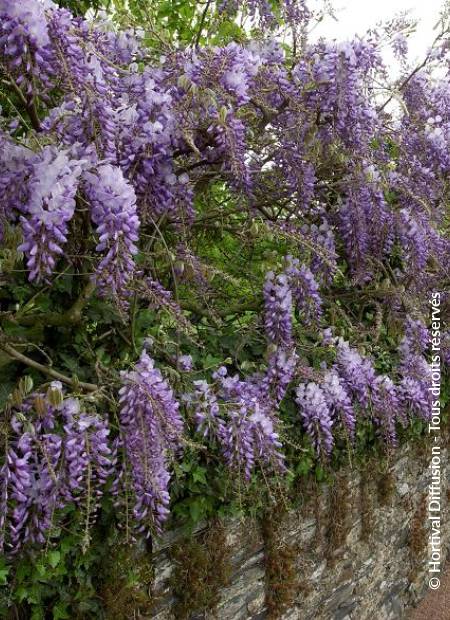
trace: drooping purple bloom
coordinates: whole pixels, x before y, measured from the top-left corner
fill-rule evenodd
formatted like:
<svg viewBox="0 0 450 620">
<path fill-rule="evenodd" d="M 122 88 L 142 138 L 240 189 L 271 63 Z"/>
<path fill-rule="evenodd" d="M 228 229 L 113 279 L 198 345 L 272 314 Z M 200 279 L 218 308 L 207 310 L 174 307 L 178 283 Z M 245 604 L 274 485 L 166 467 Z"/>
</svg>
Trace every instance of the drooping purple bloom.
<svg viewBox="0 0 450 620">
<path fill-rule="evenodd" d="M 399 348 L 400 360 L 399 371 L 402 376 L 399 388 L 403 407 L 409 412 L 425 420 L 429 420 L 431 415 L 430 367 L 423 354 L 429 345 L 429 331 L 422 321 L 407 316 L 405 323 L 405 334 L 400 343 Z"/>
<path fill-rule="evenodd" d="M 337 269 L 337 254 L 335 244 L 335 234 L 325 217 L 322 221 L 318 227 L 315 223 L 309 227 L 303 226 L 301 231 L 306 233 L 312 246 L 312 253 L 310 269 L 319 282 L 322 280 L 329 285 Z"/>
<path fill-rule="evenodd" d="M 90 499 L 91 503 L 95 506 L 108 477 L 112 472 L 112 451 L 108 443 L 109 430 L 106 420 L 93 413 L 82 412 L 78 400 L 69 397 L 63 404 L 62 409 L 65 425 L 64 450 L 66 465 L 68 471 L 66 492 L 71 500 L 78 502 L 85 498 L 86 493 L 93 493 L 88 489 L 93 488 L 94 495 Z"/>
<path fill-rule="evenodd" d="M 300 384 L 296 390 L 296 395 L 295 402 L 297 403 L 304 428 L 311 439 L 318 455 L 322 454 L 329 456 L 333 448 L 334 441 L 331 429 L 332 429 L 333 423 L 323 390 L 315 383 Z"/>
<path fill-rule="evenodd" d="M 431 405 L 428 386 L 423 382 L 411 377 L 406 376 L 402 378 L 398 388 L 400 397 L 402 403 L 402 407 L 413 415 L 423 419 L 429 421 L 431 417 Z"/>
<path fill-rule="evenodd" d="M 394 447 L 398 444 L 396 429 L 396 424 L 399 420 L 405 427 L 407 422 L 399 395 L 398 389 L 389 377 L 382 375 L 376 377 L 371 402 L 372 415 L 378 431 L 388 446 Z"/>
<path fill-rule="evenodd" d="M 268 338 L 271 342 L 285 346 L 290 346 L 292 339 L 292 293 L 289 284 L 289 279 L 286 274 L 276 275 L 270 271 L 266 276 L 266 280 L 264 286 L 264 324 L 266 333 Z"/>
<path fill-rule="evenodd" d="M 296 390 L 296 396 L 295 401 L 298 406 L 303 425 L 313 444 L 318 455 L 330 456 L 334 443 L 334 439 L 332 433 L 333 420 L 323 391 L 320 386 L 312 382 L 307 384 L 301 384 Z"/>
<path fill-rule="evenodd" d="M 52 274 L 58 257 L 63 254 L 63 247 L 67 240 L 68 223 L 74 215 L 75 209 L 75 195 L 78 188 L 79 179 L 86 161 L 71 159 L 69 153 L 65 151 L 60 151 L 54 147 L 49 146 L 43 148 L 41 152 L 30 161 L 31 175 L 28 181 L 27 196 L 27 201 L 23 208 L 24 214 L 21 218 L 24 240 L 18 249 L 26 254 L 30 280 L 39 281 L 43 278 Z"/>
<path fill-rule="evenodd" d="M 288 277 L 296 307 L 306 324 L 310 324 L 318 321 L 322 313 L 322 301 L 319 292 L 319 286 L 316 281 L 312 272 L 306 265 L 300 265 L 299 260 L 289 256 L 287 257 L 288 265 L 285 272 Z"/>
<path fill-rule="evenodd" d="M 209 437 L 213 440 L 217 440 L 222 445 L 225 439 L 225 424 L 220 414 L 220 408 L 217 396 L 211 386 L 204 380 L 199 380 L 194 382 L 194 393 L 189 399 L 194 408 L 194 412 L 197 431 L 201 433 L 204 437 Z"/>
<path fill-rule="evenodd" d="M 190 355 L 179 355 L 177 358 L 177 364 L 180 369 L 186 372 L 192 371 L 193 367 L 193 363 L 192 356 Z"/>
<path fill-rule="evenodd" d="M 0 55 L 3 65 L 10 73 L 26 99 L 32 102 L 33 90 L 33 80 L 41 79 L 45 82 L 48 77 L 44 74 L 49 71 L 52 54 L 51 52 L 46 13 L 50 13 L 58 7 L 50 0 L 26 0 L 19 2 L 7 0 L 0 0 Z"/>
<path fill-rule="evenodd" d="M 239 191 L 250 192 L 252 183 L 249 169 L 245 158 L 246 152 L 246 128 L 242 121 L 234 116 L 230 110 L 223 122 L 215 124 L 210 126 L 209 132 L 215 135 L 215 139 L 219 146 L 219 153 L 223 160 L 223 169 L 232 187 Z"/>
<path fill-rule="evenodd" d="M 375 371 L 371 362 L 368 358 L 363 358 L 358 351 L 351 347 L 347 341 L 340 340 L 337 347 L 336 364 L 336 370 L 338 374 L 343 380 L 346 387 L 359 404 L 364 410 L 368 405 L 370 400 L 370 396 L 375 384 L 376 378 Z"/>
<path fill-rule="evenodd" d="M 134 256 L 138 250 L 136 245 L 140 223 L 136 208 L 136 197 L 132 186 L 126 181 L 120 168 L 115 167 L 109 164 L 105 164 L 98 167 L 95 173 L 85 173 L 86 185 L 86 193 L 91 206 L 91 217 L 97 228 L 99 239 L 96 250 L 104 255 L 98 267 L 95 279 L 102 294 L 111 293 L 114 299 L 122 300 L 129 295 L 128 287 L 134 271 Z"/>
<path fill-rule="evenodd" d="M 274 412 L 274 403 L 267 391 L 267 386 L 263 378 L 259 377 L 242 380 L 237 375 L 229 377 L 226 370 L 223 366 L 214 375 L 217 384 L 213 387 L 205 381 L 195 382 L 195 392 L 189 399 L 195 409 L 197 430 L 210 440 L 218 444 L 226 462 L 231 469 L 241 474 L 248 480 L 256 467 L 277 472 L 285 471 L 284 458 L 280 450 L 282 446 L 277 429 L 278 421 Z"/>
<path fill-rule="evenodd" d="M 324 380 L 321 385 L 322 390 L 331 413 L 334 424 L 338 423 L 347 431 L 349 439 L 354 440 L 356 418 L 356 414 L 349 394 L 344 382 L 335 371 L 330 371 L 326 373 Z"/>
<path fill-rule="evenodd" d="M 0 497 L 2 512 L 0 523 L 0 549 L 14 556 L 25 544 L 43 545 L 59 523 L 60 511 L 71 503 L 82 504 L 85 517 L 85 543 L 89 541 L 89 534 L 100 498 L 114 466 L 114 456 L 108 444 L 108 421 L 97 414 L 83 412 L 77 399 L 73 398 L 64 399 L 62 392 L 60 405 L 51 404 L 51 394 L 32 393 L 15 411 L 11 420 L 6 457 L 0 472 Z M 61 392 L 61 384 L 53 382 L 49 391 Z"/>
<path fill-rule="evenodd" d="M 274 399 L 276 404 L 280 403 L 286 395 L 287 389 L 294 376 L 298 360 L 298 356 L 294 349 L 287 349 L 279 346 L 276 351 L 271 354 L 269 358 L 266 372 L 262 381 L 263 389 L 267 389 L 268 394 Z"/>
<path fill-rule="evenodd" d="M 175 398 L 172 390 L 147 353 L 143 351 L 134 369 L 122 374 L 123 387 L 119 391 L 121 408 L 120 415 L 121 433 L 127 459 L 131 466 L 131 474 L 132 488 L 135 499 L 133 514 L 139 525 L 139 529 L 148 533 L 153 529 L 160 530 L 169 513 L 169 497 L 170 462 L 180 450 L 183 423 L 179 410 L 179 404 Z"/>
</svg>

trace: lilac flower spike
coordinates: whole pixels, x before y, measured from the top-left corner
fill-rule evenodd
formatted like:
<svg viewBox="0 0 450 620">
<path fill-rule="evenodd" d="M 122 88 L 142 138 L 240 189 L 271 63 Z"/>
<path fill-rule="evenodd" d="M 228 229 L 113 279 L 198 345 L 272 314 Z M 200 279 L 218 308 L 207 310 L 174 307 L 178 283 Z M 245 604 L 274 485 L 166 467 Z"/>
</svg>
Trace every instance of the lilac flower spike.
<svg viewBox="0 0 450 620">
<path fill-rule="evenodd" d="M 285 346 L 290 346 L 292 339 L 292 293 L 289 284 L 288 276 L 284 274 L 276 276 L 273 272 L 269 272 L 266 277 L 264 288 L 264 296 L 265 308 L 264 321 L 267 336 L 271 342 Z"/>
<path fill-rule="evenodd" d="M 339 423 L 347 432 L 350 439 L 354 439 L 355 432 L 356 416 L 349 393 L 343 381 L 335 371 L 328 371 L 321 386 L 325 396 L 325 399 L 329 407 L 334 423 Z"/>
<path fill-rule="evenodd" d="M 243 473 L 245 478 L 249 479 L 256 466 L 265 467 L 281 473 L 285 469 L 283 456 L 280 451 L 282 445 L 277 431 L 278 421 L 273 412 L 274 403 L 267 391 L 266 377 L 244 380 L 240 380 L 238 376 L 228 376 L 226 369 L 222 367 L 213 375 L 217 385 L 213 386 L 204 381 L 195 381 L 195 393 L 190 399 L 195 411 L 195 417 L 198 431 L 219 445 L 226 463 L 235 471 Z"/>
<path fill-rule="evenodd" d="M 361 356 L 358 351 L 350 347 L 349 343 L 341 339 L 338 343 L 336 361 L 336 369 L 339 375 L 343 380 L 345 385 L 350 392 L 359 404 L 364 408 L 368 407 L 371 391 L 374 387 L 376 378 L 375 371 L 370 360 Z"/>
<path fill-rule="evenodd" d="M 28 201 L 23 209 L 25 213 L 21 218 L 24 237 L 24 242 L 17 248 L 27 256 L 27 265 L 30 271 L 29 280 L 38 281 L 52 273 L 57 259 L 63 252 L 62 246 L 66 243 L 67 239 L 68 222 L 72 219 L 75 209 L 75 197 L 81 173 L 86 162 L 69 159 L 67 151 L 59 151 L 54 147 L 49 146 L 43 148 L 41 152 L 30 162 L 32 174 L 28 184 Z"/>
<path fill-rule="evenodd" d="M 332 431 L 333 422 L 323 389 L 315 383 L 312 382 L 307 384 L 302 384 L 297 388 L 295 401 L 299 407 L 300 415 L 304 426 L 307 433 L 311 439 L 318 455 L 323 454 L 330 457 L 334 442 Z"/>
<path fill-rule="evenodd" d="M 147 353 L 143 351 L 134 369 L 122 374 L 123 387 L 119 391 L 121 408 L 120 414 L 121 432 L 127 458 L 131 466 L 131 477 L 135 497 L 134 516 L 140 526 L 140 530 L 148 533 L 153 529 L 160 530 L 169 513 L 169 498 L 170 462 L 181 447 L 181 437 L 183 429 L 183 423 L 179 410 L 179 403 L 175 400 L 172 390 Z"/>
<path fill-rule="evenodd" d="M 139 221 L 136 209 L 136 197 L 132 186 L 126 181 L 120 168 L 105 164 L 98 167 L 95 173 L 85 173 L 86 193 L 92 208 L 92 221 L 96 224 L 99 241 L 96 248 L 98 252 L 103 252 L 104 256 L 99 265 L 96 280 L 100 290 L 104 295 L 108 290 L 116 299 L 123 300 L 128 294 L 128 287 L 134 271 L 134 262 L 133 257 L 138 251 L 135 244 L 138 239 Z"/>
<path fill-rule="evenodd" d="M 299 260 L 287 255 L 286 259 L 288 264 L 285 273 L 287 274 L 295 303 L 298 310 L 307 325 L 317 321 L 320 317 L 322 313 L 322 301 L 319 292 L 319 287 L 311 270 L 305 265 L 300 265 Z"/>
<path fill-rule="evenodd" d="M 0 549 L 10 555 L 16 554 L 25 544 L 43 545 L 57 522 L 59 511 L 74 501 L 84 511 L 87 531 L 91 525 L 107 480 L 114 467 L 114 456 L 108 444 L 109 429 L 107 420 L 97 414 L 82 411 L 79 401 L 74 398 L 62 399 L 59 405 L 51 404 L 52 394 L 60 392 L 63 386 L 58 382 L 52 382 L 48 394 L 34 393 L 15 411 L 12 419 L 6 458 L 0 470 Z M 85 531 L 87 539 L 90 532 Z"/>
</svg>

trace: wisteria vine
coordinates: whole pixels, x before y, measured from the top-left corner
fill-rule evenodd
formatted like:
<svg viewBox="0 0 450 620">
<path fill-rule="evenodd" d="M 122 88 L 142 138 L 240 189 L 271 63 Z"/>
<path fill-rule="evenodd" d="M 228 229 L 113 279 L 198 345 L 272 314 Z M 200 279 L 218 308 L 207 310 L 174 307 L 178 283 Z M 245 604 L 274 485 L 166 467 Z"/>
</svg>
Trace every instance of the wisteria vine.
<svg viewBox="0 0 450 620">
<path fill-rule="evenodd" d="M 286 447 L 292 426 L 322 463 L 330 463 L 336 449 L 355 449 L 359 429 L 371 424 L 386 451 L 397 446 L 402 428 L 430 418 L 428 298 L 432 290 L 442 290 L 442 312 L 449 308 L 449 201 L 450 141 L 449 40 L 445 28 L 423 67 L 408 66 L 406 39 L 395 32 L 391 42 L 401 65 L 400 105 L 391 109 L 392 87 L 381 51 L 382 35 L 373 32 L 346 42 L 307 41 L 305 33 L 316 17 L 303 0 L 214 2 L 216 24 L 241 10 L 262 29 L 264 37 L 206 45 L 167 46 L 159 56 L 151 52 L 141 31 L 121 27 L 104 17 L 80 18 L 49 0 L 0 1 L 0 69 L 6 95 L 0 118 L 0 259 L 6 287 L 0 298 L 0 347 L 17 362 L 58 380 L 17 400 L 9 397 L 5 406 L 4 453 L 0 460 L 0 549 L 12 557 L 25 545 L 45 545 L 73 505 L 81 516 L 86 547 L 105 492 L 136 533 L 160 533 L 169 516 L 174 465 L 188 444 L 215 455 L 239 480 L 284 475 L 290 468 Z M 85 372 L 92 384 L 64 375 L 33 358 L 56 348 L 48 327 L 68 328 L 82 324 L 93 340 L 74 339 L 81 360 L 95 349 L 95 367 Z M 229 324 L 249 336 L 244 359 L 224 341 L 208 360 L 211 327 L 222 337 Z M 36 300 L 48 289 L 52 304 L 66 305 L 65 293 L 74 304 L 63 312 L 36 311 Z M 280 28 L 287 28 L 295 41 L 291 53 L 279 44 Z M 442 333 L 442 365 L 449 364 L 449 333 Z M 10 326 L 32 327 L 36 327 L 29 342 Z M 83 324 L 83 310 L 92 302 L 92 315 Z M 446 74 L 440 80 L 432 74 L 436 65 Z M 126 345 L 126 355 L 115 351 L 119 340 Z M 56 287 L 70 278 L 63 293 Z M 380 342 L 390 354 L 386 362 Z"/>
</svg>

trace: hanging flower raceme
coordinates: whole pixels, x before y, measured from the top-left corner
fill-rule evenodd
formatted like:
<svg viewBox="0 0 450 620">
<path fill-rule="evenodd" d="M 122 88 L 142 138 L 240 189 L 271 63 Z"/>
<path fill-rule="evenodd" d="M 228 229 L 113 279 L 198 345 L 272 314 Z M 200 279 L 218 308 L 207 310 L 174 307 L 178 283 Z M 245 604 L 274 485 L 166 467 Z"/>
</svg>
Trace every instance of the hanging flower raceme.
<svg viewBox="0 0 450 620">
<path fill-rule="evenodd" d="M 400 400 L 398 390 L 390 378 L 384 375 L 376 377 L 372 398 L 371 407 L 373 419 L 378 431 L 387 445 L 393 447 L 397 445 L 396 423 L 399 421 L 406 427 L 407 422 L 402 410 L 402 404 Z"/>
<path fill-rule="evenodd" d="M 194 382 L 194 393 L 188 396 L 187 400 L 193 405 L 196 425 L 198 431 L 205 437 L 209 437 L 213 441 L 217 441 L 220 445 L 224 445 L 226 434 L 226 426 L 224 421 L 221 416 L 219 401 L 214 389 L 204 380 L 199 380 Z"/>
<path fill-rule="evenodd" d="M 400 399 L 407 411 L 425 420 L 429 420 L 431 416 L 431 394 L 429 389 L 430 385 L 430 367 L 424 355 L 429 343 L 429 332 L 425 325 L 419 320 L 414 320 L 409 315 L 406 319 L 405 334 L 399 346 L 400 361 L 399 370 L 401 375 L 400 390 Z"/>
<path fill-rule="evenodd" d="M 267 272 L 263 293 L 264 297 L 264 323 L 266 334 L 270 342 L 284 346 L 290 346 L 292 342 L 292 293 L 289 284 L 289 279 L 286 274 L 276 275 L 272 272 Z"/>
<path fill-rule="evenodd" d="M 335 236 L 333 231 L 326 218 L 324 217 L 319 225 L 313 224 L 308 227 L 304 225 L 301 231 L 307 234 L 309 242 L 313 245 L 310 269 L 317 281 L 330 284 L 337 269 L 337 254 L 335 244 Z"/>
<path fill-rule="evenodd" d="M 99 239 L 96 250 L 105 254 L 97 268 L 95 279 L 101 294 L 111 294 L 113 298 L 122 302 L 129 294 L 128 287 L 134 271 L 134 256 L 137 252 L 136 240 L 138 240 L 139 220 L 136 209 L 136 198 L 132 186 L 126 181 L 120 168 L 115 167 L 109 164 L 105 164 L 98 167 L 95 173 L 85 172 L 85 192 L 91 206 L 91 217 L 97 228 Z"/>
<path fill-rule="evenodd" d="M 363 186 L 361 187 L 350 187 L 345 200 L 340 207 L 338 215 L 338 222 L 340 233 L 345 245 L 347 258 L 351 269 L 357 280 L 363 283 L 371 278 L 370 268 L 368 261 L 370 243 L 369 224 L 368 218 L 371 205 L 371 200 L 369 191 L 367 187 Z"/>
<path fill-rule="evenodd" d="M 74 502 L 81 508 L 83 515 L 84 540 L 87 545 L 90 530 L 107 480 L 114 468 L 114 456 L 108 443 L 109 430 L 107 420 L 94 413 L 83 412 L 78 400 L 74 398 L 64 399 L 60 382 L 53 382 L 46 394 L 34 393 L 19 406 L 14 408 L 7 440 L 6 457 L 0 471 L 0 549 L 9 554 L 16 554 L 24 544 L 44 544 L 58 524 L 60 510 Z"/>
<path fill-rule="evenodd" d="M 335 426 L 339 425 L 344 428 L 349 438 L 353 440 L 355 435 L 356 415 L 349 393 L 343 381 L 335 371 L 329 371 L 326 374 L 321 386 Z"/>
<path fill-rule="evenodd" d="M 420 272 L 424 269 L 428 258 L 429 250 L 425 232 L 423 228 L 419 217 L 415 218 L 407 208 L 400 209 L 397 219 L 397 232 L 401 247 L 403 251 L 403 255 L 406 269 Z"/>
<path fill-rule="evenodd" d="M 298 360 L 298 356 L 294 348 L 277 347 L 276 351 L 270 354 L 268 361 L 267 369 L 261 381 L 262 391 L 267 390 L 267 397 L 274 400 L 274 403 L 278 406 L 285 396 L 289 385 L 293 379 L 297 365 Z"/>
<path fill-rule="evenodd" d="M 79 503 L 88 492 L 87 486 L 93 488 L 95 495 L 89 500 L 94 506 L 108 477 L 112 473 L 113 453 L 108 443 L 109 430 L 105 420 L 94 414 L 80 411 L 80 402 L 76 399 L 70 398 L 65 400 L 63 405 L 64 429 L 65 435 L 64 442 L 66 466 L 69 473 L 65 490 L 71 500 Z"/>
<path fill-rule="evenodd" d="M 29 162 L 31 170 L 27 191 L 27 200 L 22 209 L 24 214 L 21 218 L 24 240 L 18 249 L 23 252 L 27 258 L 27 266 L 30 271 L 29 279 L 33 281 L 39 281 L 43 278 L 52 274 L 57 260 L 63 253 L 63 247 L 67 240 L 68 223 L 73 218 L 76 204 L 75 197 L 83 167 L 87 164 L 86 160 L 71 159 L 70 153 L 48 145 Z"/>
<path fill-rule="evenodd" d="M 32 162 L 34 158 L 34 153 L 25 147 L 14 144 L 8 135 L 0 131 L 0 194 L 3 198 L 0 202 L 0 241 L 2 239 L 5 229 L 9 223 L 15 222 L 19 214 L 25 210 L 29 200 L 29 190 L 27 179 L 33 174 Z"/>
<path fill-rule="evenodd" d="M 197 430 L 219 445 L 226 462 L 232 470 L 242 474 L 248 480 L 256 467 L 278 472 L 285 471 L 284 458 L 280 450 L 282 446 L 277 430 L 278 422 L 275 413 L 275 403 L 270 399 L 264 381 L 240 380 L 237 375 L 230 377 L 225 367 L 221 367 L 213 376 L 217 385 L 211 386 L 205 381 L 196 382 L 194 394 L 188 396 L 188 400 L 194 408 L 197 426 Z"/>
<path fill-rule="evenodd" d="M 222 48 L 218 47 L 196 50 L 185 59 L 185 78 L 200 88 L 210 88 L 217 85 L 221 90 L 220 103 L 235 101 L 238 107 L 248 103 L 251 97 L 251 90 L 254 85 L 254 79 L 264 60 L 258 49 L 247 47 L 232 42 Z"/>
<path fill-rule="evenodd" d="M 257 20 L 262 27 L 273 27 L 277 24 L 277 20 L 272 3 L 267 0 L 246 0 L 240 3 L 235 0 L 221 0 L 218 7 L 220 13 L 234 13 L 243 8 L 252 18 Z M 284 0 L 279 3 L 279 9 L 282 17 L 292 28 L 306 27 L 306 26 L 312 15 L 306 4 L 305 0 Z"/>
<path fill-rule="evenodd" d="M 338 374 L 343 380 L 346 387 L 358 403 L 363 409 L 367 408 L 370 401 L 370 396 L 374 388 L 376 376 L 375 371 L 371 362 L 368 358 L 363 358 L 358 351 L 350 347 L 349 343 L 341 339 L 338 344 L 336 359 L 336 370 Z"/>
<path fill-rule="evenodd" d="M 18 2 L 7 0 L 0 0 L 0 63 L 3 68 L 14 80 L 26 97 L 31 100 L 33 89 L 33 79 L 38 80 L 46 77 L 44 73 L 49 73 L 53 56 L 50 44 L 46 14 L 58 9 L 57 5 L 50 0 L 25 0 Z"/>
<path fill-rule="evenodd" d="M 246 129 L 244 123 L 230 111 L 226 111 L 224 117 L 219 123 L 211 125 L 208 131 L 213 134 L 218 145 L 218 154 L 223 158 L 223 168 L 226 177 L 232 187 L 238 191 L 242 191 L 247 194 L 250 193 L 252 184 L 251 179 L 250 172 L 245 159 L 246 151 Z"/>
<path fill-rule="evenodd" d="M 293 298 L 297 309 L 306 324 L 310 324 L 318 321 L 322 313 L 322 301 L 319 292 L 319 287 L 310 269 L 304 265 L 300 265 L 299 260 L 288 255 L 286 258 L 288 264 L 285 272 L 288 277 L 289 284 L 292 291 Z"/>
<path fill-rule="evenodd" d="M 306 384 L 301 384 L 296 390 L 296 396 L 295 401 L 298 405 L 301 418 L 306 432 L 309 436 L 315 448 L 317 454 L 329 457 L 332 451 L 334 440 L 332 432 L 333 422 L 329 407 L 324 393 L 320 386 L 313 382 Z"/>
<path fill-rule="evenodd" d="M 179 405 L 169 385 L 145 350 L 133 370 L 121 373 L 123 386 L 119 391 L 121 408 L 120 415 L 121 435 L 127 461 L 131 468 L 130 477 L 135 500 L 133 513 L 140 530 L 149 533 L 153 530 L 160 530 L 169 513 L 169 496 L 170 464 L 182 446 L 181 437 L 183 429 L 183 423 L 179 410 Z"/>
</svg>

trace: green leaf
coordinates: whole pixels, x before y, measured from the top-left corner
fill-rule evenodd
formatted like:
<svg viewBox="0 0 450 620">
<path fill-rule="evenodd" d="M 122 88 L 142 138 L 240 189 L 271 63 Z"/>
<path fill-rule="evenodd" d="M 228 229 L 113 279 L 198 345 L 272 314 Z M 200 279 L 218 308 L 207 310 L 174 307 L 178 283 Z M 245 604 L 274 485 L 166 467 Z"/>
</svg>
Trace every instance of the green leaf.
<svg viewBox="0 0 450 620">
<path fill-rule="evenodd" d="M 0 586 L 3 586 L 7 584 L 7 577 L 9 573 L 9 567 L 4 567 L 6 568 L 0 568 Z"/>
<path fill-rule="evenodd" d="M 67 604 L 62 602 L 58 602 L 53 608 L 53 619 L 56 620 L 64 620 L 70 618 L 70 615 L 67 609 Z"/>
<path fill-rule="evenodd" d="M 311 468 L 312 464 L 312 462 L 310 458 L 304 458 L 298 463 L 296 467 L 296 471 L 299 475 L 304 476 L 308 474 Z"/>
<path fill-rule="evenodd" d="M 194 483 L 201 482 L 199 483 L 207 485 L 206 474 L 206 469 L 202 467 L 198 467 L 194 469 L 193 474 L 192 473 Z"/>
<path fill-rule="evenodd" d="M 42 562 L 38 562 L 36 565 L 36 570 L 39 576 L 40 577 L 41 577 L 45 576 L 46 572 L 46 568 L 44 564 Z"/>
<path fill-rule="evenodd" d="M 51 550 L 48 555 L 50 567 L 55 568 L 59 563 L 61 558 L 61 554 L 60 551 L 56 550 Z"/>
<path fill-rule="evenodd" d="M 19 602 L 23 602 L 24 600 L 28 600 L 29 593 L 28 589 L 25 585 L 21 585 L 16 589 L 15 593 L 15 597 Z"/>
<path fill-rule="evenodd" d="M 316 465 L 315 470 L 315 476 L 317 481 L 320 482 L 324 480 L 325 476 L 325 471 L 322 466 L 318 465 Z"/>
</svg>

